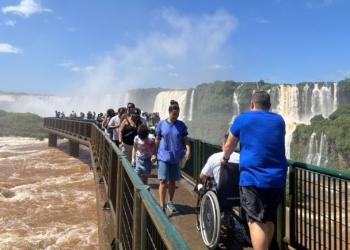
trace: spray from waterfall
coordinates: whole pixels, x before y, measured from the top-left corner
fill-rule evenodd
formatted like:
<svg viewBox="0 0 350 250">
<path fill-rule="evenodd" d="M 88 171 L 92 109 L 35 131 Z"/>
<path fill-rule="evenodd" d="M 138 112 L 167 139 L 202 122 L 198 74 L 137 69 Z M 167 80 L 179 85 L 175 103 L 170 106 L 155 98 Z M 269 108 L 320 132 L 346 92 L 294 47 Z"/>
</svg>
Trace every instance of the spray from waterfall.
<svg viewBox="0 0 350 250">
<path fill-rule="evenodd" d="M 192 121 L 193 112 L 194 98 L 194 90 L 195 92 L 194 88 L 191 94 L 190 104 L 189 115 L 189 121 Z"/>
<path fill-rule="evenodd" d="M 334 82 L 336 83 L 333 83 L 334 88 L 333 95 L 333 111 L 335 111 L 337 109 L 338 105 L 338 88 L 337 84 L 339 83 Z"/>
</svg>

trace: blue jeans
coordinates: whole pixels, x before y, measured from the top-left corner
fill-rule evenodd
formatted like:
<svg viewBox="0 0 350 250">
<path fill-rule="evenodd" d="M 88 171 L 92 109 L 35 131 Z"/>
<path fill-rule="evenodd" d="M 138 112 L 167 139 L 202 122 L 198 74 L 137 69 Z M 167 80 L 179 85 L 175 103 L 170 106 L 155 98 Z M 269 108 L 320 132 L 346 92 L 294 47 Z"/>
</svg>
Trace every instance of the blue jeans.
<svg viewBox="0 0 350 250">
<path fill-rule="evenodd" d="M 161 161 L 158 160 L 158 179 L 161 180 L 170 180 L 177 181 L 181 180 L 181 172 L 179 164 L 180 163 L 172 164 Z"/>
<path fill-rule="evenodd" d="M 136 157 L 136 165 L 135 170 L 138 175 L 149 176 L 151 174 L 152 166 L 151 158 L 148 158 L 142 159 L 138 157 Z"/>
</svg>

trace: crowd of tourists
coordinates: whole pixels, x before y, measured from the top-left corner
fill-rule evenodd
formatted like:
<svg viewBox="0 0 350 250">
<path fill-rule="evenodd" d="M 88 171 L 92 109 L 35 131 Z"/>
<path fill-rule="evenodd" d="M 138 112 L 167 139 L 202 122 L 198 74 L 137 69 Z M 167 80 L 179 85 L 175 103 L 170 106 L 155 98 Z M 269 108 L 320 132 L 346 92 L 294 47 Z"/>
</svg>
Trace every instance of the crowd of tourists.
<svg viewBox="0 0 350 250">
<path fill-rule="evenodd" d="M 271 106 L 269 93 L 263 91 L 257 91 L 253 95 L 250 106 L 250 111 L 243 113 L 236 117 L 228 133 L 224 137 L 221 143 L 223 152 L 214 154 L 209 158 L 199 177 L 204 181 L 209 177 L 214 178 L 218 183 L 220 174 L 220 167 L 230 162 L 239 164 L 240 179 L 239 183 L 240 203 L 246 214 L 253 247 L 255 249 L 268 250 L 275 230 L 275 226 L 272 221 L 277 212 L 277 207 L 283 197 L 283 190 L 286 184 L 287 165 L 284 142 L 285 132 L 285 123 L 282 116 L 269 111 Z M 191 158 L 191 150 L 189 144 L 187 127 L 183 121 L 178 120 L 180 109 L 179 105 L 176 101 L 172 100 L 168 109 L 169 113 L 168 117 L 159 121 L 155 129 L 154 135 L 150 134 L 148 126 L 149 119 L 141 115 L 142 111 L 130 102 L 124 107 L 118 108 L 118 110 L 108 109 L 105 114 L 99 113 L 96 118 L 96 123 L 127 157 L 144 184 L 148 184 L 148 178 L 151 173 L 152 165 L 157 163 L 159 184 L 159 207 L 164 213 L 166 208 L 173 212 L 177 211 L 173 201 L 177 181 L 181 179 L 180 162 Z M 239 144 L 240 154 L 235 153 L 234 150 Z M 60 117 L 61 113 L 56 111 L 56 117 Z M 90 113 L 90 117 L 94 117 L 96 112 Z M 168 190 L 168 199 L 166 203 L 167 188 Z"/>
<path fill-rule="evenodd" d="M 149 122 L 153 117 L 148 116 L 146 112 L 142 112 L 139 108 L 135 107 L 134 103 L 129 102 L 126 107 L 119 108 L 115 111 L 114 109 L 108 109 L 105 114 L 101 113 L 97 115 L 96 122 L 97 126 L 107 134 L 108 136 L 125 155 L 134 168 L 136 172 L 140 177 L 145 185 L 148 183 L 148 177 L 150 176 L 153 164 L 157 164 L 158 170 L 158 178 L 160 182 L 159 191 L 160 206 L 163 211 L 167 208 L 172 212 L 176 212 L 177 210 L 173 202 L 176 184 L 181 178 L 181 172 L 179 162 L 184 159 L 188 160 L 190 157 L 190 149 L 189 145 L 187 127 L 183 121 L 178 120 L 180 109 L 178 102 L 171 100 L 169 108 L 169 117 L 159 121 L 156 125 L 154 135 L 149 132 Z M 168 185 L 168 201 L 165 202 L 167 187 Z"/>
</svg>

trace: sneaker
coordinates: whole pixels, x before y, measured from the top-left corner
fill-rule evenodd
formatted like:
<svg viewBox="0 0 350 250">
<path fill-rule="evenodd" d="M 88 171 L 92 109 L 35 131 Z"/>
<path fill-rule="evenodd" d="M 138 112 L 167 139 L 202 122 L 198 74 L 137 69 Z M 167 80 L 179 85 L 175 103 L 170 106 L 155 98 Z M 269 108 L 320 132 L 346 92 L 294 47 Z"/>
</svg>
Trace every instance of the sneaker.
<svg viewBox="0 0 350 250">
<path fill-rule="evenodd" d="M 166 214 L 166 210 L 164 206 L 159 206 L 162 211 Z"/>
<path fill-rule="evenodd" d="M 176 212 L 177 210 L 172 201 L 169 201 L 167 204 L 168 209 L 172 212 Z"/>
</svg>

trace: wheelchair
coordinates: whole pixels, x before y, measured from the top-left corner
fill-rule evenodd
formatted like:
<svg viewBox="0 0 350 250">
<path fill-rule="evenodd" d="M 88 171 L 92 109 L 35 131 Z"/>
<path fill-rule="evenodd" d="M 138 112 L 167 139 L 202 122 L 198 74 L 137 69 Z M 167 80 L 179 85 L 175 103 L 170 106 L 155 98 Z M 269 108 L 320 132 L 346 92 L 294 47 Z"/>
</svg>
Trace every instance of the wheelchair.
<svg viewBox="0 0 350 250">
<path fill-rule="evenodd" d="M 235 220 L 239 223 L 243 235 L 247 243 L 251 246 L 251 242 L 248 224 L 245 212 L 240 206 L 239 185 L 239 180 L 240 176 L 238 163 L 228 163 L 220 166 L 220 173 L 218 186 L 215 182 L 214 178 L 209 178 L 202 184 L 202 188 L 198 189 L 197 211 L 196 215 L 197 217 L 197 229 L 201 231 L 202 238 L 206 246 L 210 249 L 216 249 L 220 240 L 221 230 L 221 214 L 223 214 L 224 225 L 226 228 L 226 233 L 228 237 L 233 235 L 233 230 L 235 227 Z M 239 207 L 239 214 L 233 210 L 233 207 Z M 212 188 L 216 186 L 216 190 Z"/>
</svg>

